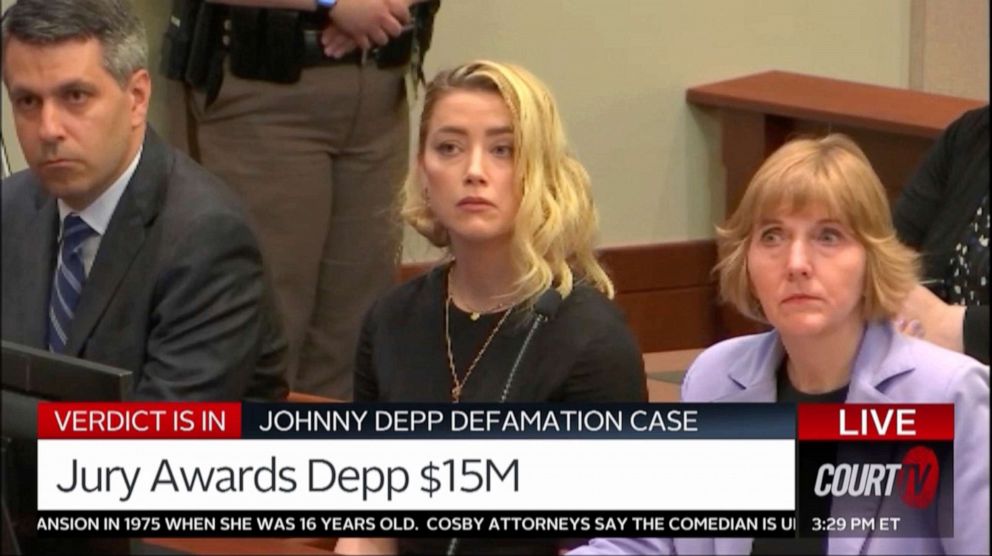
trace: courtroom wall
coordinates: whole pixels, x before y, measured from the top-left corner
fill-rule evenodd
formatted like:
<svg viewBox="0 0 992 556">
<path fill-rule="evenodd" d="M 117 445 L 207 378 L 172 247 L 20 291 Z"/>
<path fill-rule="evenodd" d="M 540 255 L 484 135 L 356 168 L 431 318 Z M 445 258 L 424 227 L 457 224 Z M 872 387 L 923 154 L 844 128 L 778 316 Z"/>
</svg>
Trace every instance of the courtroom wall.
<svg viewBox="0 0 992 556">
<path fill-rule="evenodd" d="M 770 69 L 781 69 L 897 87 L 908 86 L 910 6 L 908 0 L 863 1 L 777 0 L 760 2 L 627 0 L 612 2 L 597 0 L 461 0 L 444 2 L 435 27 L 435 43 L 427 61 L 430 70 L 478 57 L 521 63 L 547 82 L 558 98 L 568 133 L 578 154 L 590 172 L 601 217 L 603 244 L 678 241 L 712 236 L 712 224 L 723 212 L 723 172 L 719 157 L 719 126 L 715 115 L 690 108 L 683 99 L 686 87 Z M 412 260 L 427 255 L 418 247 L 408 251 Z"/>
<path fill-rule="evenodd" d="M 913 0 L 911 12 L 910 88 L 935 93 L 989 100 L 989 0 Z"/>
<path fill-rule="evenodd" d="M 11 165 L 11 170 L 15 171 L 26 167 L 22 153 L 17 143 L 16 136 L 12 119 L 10 103 L 5 86 L 0 97 L 0 134 L 2 134 L 5 150 Z M 12 0 L 0 0 L 0 11 L 6 10 L 8 6 L 14 3 Z"/>
<path fill-rule="evenodd" d="M 603 245 L 685 240 L 712 237 L 712 224 L 723 211 L 722 180 L 718 121 L 713 114 L 689 107 L 683 99 L 686 87 L 769 69 L 780 69 L 896 87 L 910 87 L 912 36 L 936 42 L 938 35 L 914 34 L 913 0 L 860 1 L 770 0 L 761 2 L 637 0 L 444 0 L 436 25 L 433 48 L 428 56 L 427 73 L 477 56 L 523 64 L 547 82 L 557 96 L 574 149 L 589 170 L 601 216 Z M 134 0 L 149 26 L 153 69 L 158 67 L 160 37 L 170 3 L 159 0 Z M 150 120 L 166 134 L 179 99 L 167 97 L 161 79 L 157 78 Z M 14 137 L 5 94 L 3 130 L 16 168 L 24 167 Z M 945 70 L 959 76 L 975 74 L 972 57 L 959 63 L 945 62 Z M 418 260 L 431 256 L 418 242 L 408 241 L 407 260 Z M 981 40 L 987 74 L 988 56 L 988 26 L 970 41 Z"/>
</svg>

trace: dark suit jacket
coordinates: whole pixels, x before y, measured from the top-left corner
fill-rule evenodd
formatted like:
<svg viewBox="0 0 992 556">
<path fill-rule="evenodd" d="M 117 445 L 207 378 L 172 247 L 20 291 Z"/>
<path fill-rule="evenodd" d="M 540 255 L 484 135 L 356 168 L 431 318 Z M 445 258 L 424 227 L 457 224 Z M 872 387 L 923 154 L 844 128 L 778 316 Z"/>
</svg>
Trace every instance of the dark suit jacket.
<svg viewBox="0 0 992 556">
<path fill-rule="evenodd" d="M 187 157 L 168 146 L 149 127 L 141 159 L 112 216 L 87 279 L 68 334 L 65 354 L 134 371 L 135 399 L 174 400 L 207 400 L 272 399 L 285 396 L 285 342 L 255 237 L 242 206 L 224 184 Z M 2 338 L 30 346 L 45 348 L 49 297 L 55 265 L 59 220 L 56 199 L 46 194 L 30 169 L 11 176 L 2 185 Z"/>
</svg>

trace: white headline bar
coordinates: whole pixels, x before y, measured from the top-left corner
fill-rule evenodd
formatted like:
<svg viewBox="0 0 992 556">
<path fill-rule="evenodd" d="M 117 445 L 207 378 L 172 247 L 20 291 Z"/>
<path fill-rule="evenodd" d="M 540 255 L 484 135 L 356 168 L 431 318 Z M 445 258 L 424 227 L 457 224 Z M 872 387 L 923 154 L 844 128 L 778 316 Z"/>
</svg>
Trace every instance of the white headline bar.
<svg viewBox="0 0 992 556">
<path fill-rule="evenodd" d="M 326 510 L 343 511 L 396 510 L 795 510 L 795 440 L 526 440 L 39 440 L 38 445 L 38 510 Z"/>
</svg>

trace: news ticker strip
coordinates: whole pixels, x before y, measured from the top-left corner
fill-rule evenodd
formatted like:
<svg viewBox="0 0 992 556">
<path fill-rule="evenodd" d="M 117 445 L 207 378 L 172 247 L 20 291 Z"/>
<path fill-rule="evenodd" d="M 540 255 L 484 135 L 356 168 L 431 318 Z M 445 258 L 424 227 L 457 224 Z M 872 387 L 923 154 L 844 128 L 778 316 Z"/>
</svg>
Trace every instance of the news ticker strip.
<svg viewBox="0 0 992 556">
<path fill-rule="evenodd" d="M 648 512 L 614 511 L 494 512 L 347 512 L 289 512 L 242 511 L 238 512 L 130 512 L 123 515 L 112 512 L 40 512 L 38 519 L 38 535 L 52 537 L 130 536 L 180 537 L 259 536 L 267 537 L 313 535 L 344 536 L 465 537 L 489 537 L 498 536 L 535 537 L 612 535 L 620 536 L 719 537 L 760 536 L 767 537 L 794 537 L 796 521 L 794 512 L 770 511 L 722 511 Z"/>
<path fill-rule="evenodd" d="M 936 509 L 933 527 L 945 530 L 952 508 L 932 506 L 936 491 L 954 487 L 948 471 L 953 469 L 953 405 L 801 405 L 773 404 L 453 405 L 149 404 L 45 404 L 39 407 L 39 466 L 38 509 L 45 511 L 111 511 L 125 517 L 136 511 L 245 510 L 340 512 L 416 512 L 427 508 L 457 512 L 557 512 L 561 508 L 582 512 L 633 512 L 645 517 L 659 512 L 730 511 L 796 512 L 800 534 L 861 534 L 864 529 L 891 536 L 914 536 L 905 524 L 919 525 L 923 513 Z"/>
</svg>

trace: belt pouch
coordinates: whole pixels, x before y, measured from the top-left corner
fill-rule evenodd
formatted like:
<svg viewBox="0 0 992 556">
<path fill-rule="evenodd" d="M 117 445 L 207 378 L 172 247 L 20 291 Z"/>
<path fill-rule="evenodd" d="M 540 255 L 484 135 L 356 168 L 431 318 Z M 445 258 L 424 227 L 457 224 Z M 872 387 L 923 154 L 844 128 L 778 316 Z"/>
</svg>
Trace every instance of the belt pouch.
<svg viewBox="0 0 992 556">
<path fill-rule="evenodd" d="M 301 76 L 304 45 L 302 28 L 298 12 L 289 10 L 242 8 L 233 8 L 230 17 L 230 39 L 229 56 L 230 70 L 233 75 L 246 79 L 262 80 L 279 83 L 296 83 Z"/>
</svg>

